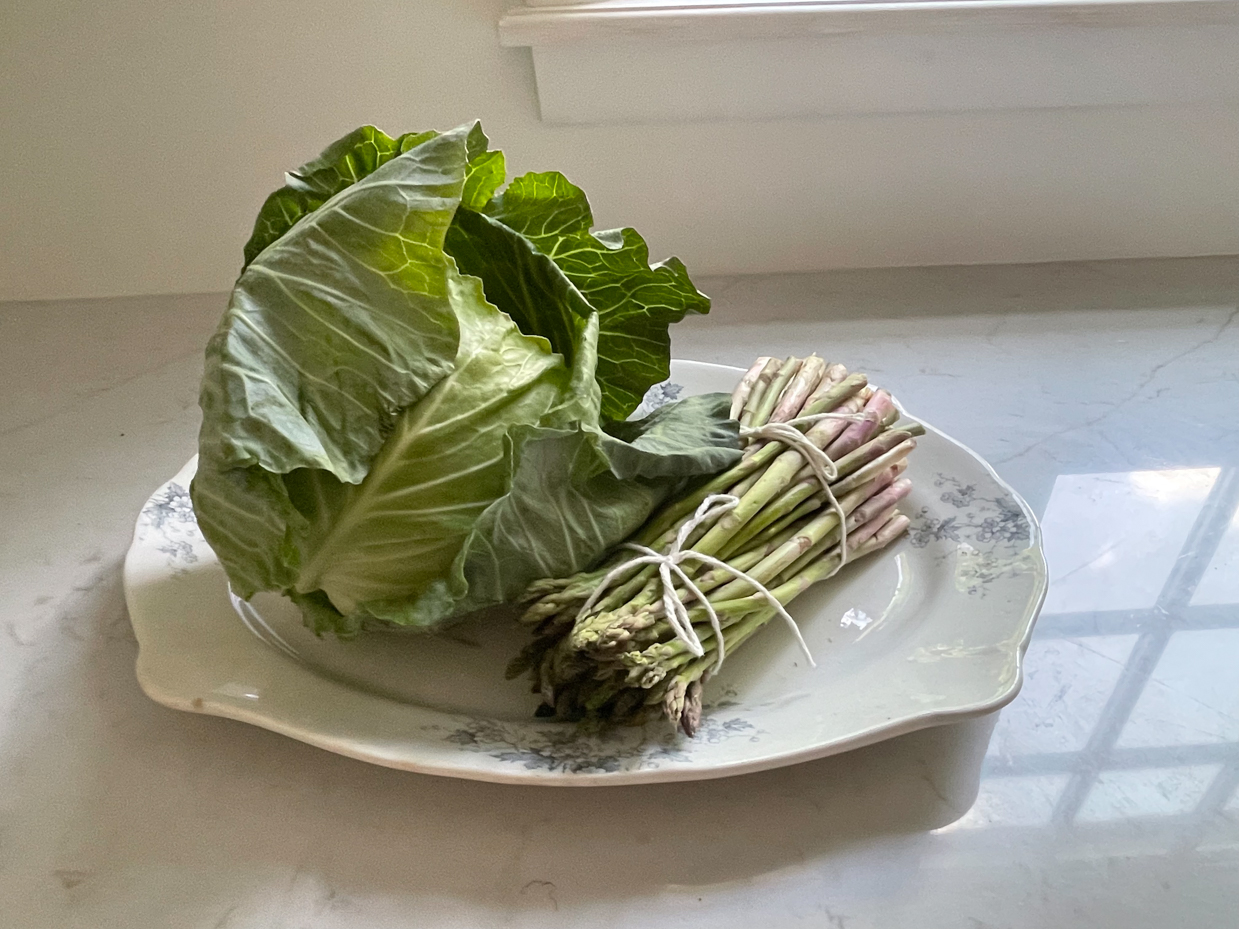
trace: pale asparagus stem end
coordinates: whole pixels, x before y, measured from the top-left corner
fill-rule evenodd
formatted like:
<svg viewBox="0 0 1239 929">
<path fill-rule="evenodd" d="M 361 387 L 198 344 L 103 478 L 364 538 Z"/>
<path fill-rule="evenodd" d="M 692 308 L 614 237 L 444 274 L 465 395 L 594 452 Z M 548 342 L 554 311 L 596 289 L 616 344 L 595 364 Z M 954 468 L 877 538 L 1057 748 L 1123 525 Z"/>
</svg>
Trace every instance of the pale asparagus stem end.
<svg viewBox="0 0 1239 929">
<path fill-rule="evenodd" d="M 782 364 L 778 358 L 769 358 L 759 373 L 740 412 L 739 421 L 742 427 L 752 425 L 755 413 Z"/>
<path fill-rule="evenodd" d="M 767 356 L 761 356 L 744 375 L 733 393 L 729 419 L 737 419 L 747 400 L 759 375 L 765 366 L 771 359 Z"/>
<path fill-rule="evenodd" d="M 816 355 L 812 355 L 802 361 L 796 374 L 778 401 L 769 418 L 770 423 L 785 422 L 798 416 L 806 400 L 819 385 L 826 366 L 824 361 Z"/>
<path fill-rule="evenodd" d="M 795 377 L 801 366 L 801 359 L 790 355 L 781 365 L 770 386 L 754 409 L 753 417 L 749 425 L 755 427 L 765 425 L 788 385 Z"/>
</svg>

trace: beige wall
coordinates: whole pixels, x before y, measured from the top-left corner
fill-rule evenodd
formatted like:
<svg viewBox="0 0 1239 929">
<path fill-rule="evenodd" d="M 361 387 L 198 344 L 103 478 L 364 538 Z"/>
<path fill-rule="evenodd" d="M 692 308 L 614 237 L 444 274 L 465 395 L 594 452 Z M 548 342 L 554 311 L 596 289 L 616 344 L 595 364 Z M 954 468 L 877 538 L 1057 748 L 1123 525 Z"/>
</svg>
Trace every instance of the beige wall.
<svg viewBox="0 0 1239 929">
<path fill-rule="evenodd" d="M 601 224 L 633 224 L 649 237 L 656 257 L 675 251 L 699 272 L 802 270 L 835 267 L 1239 252 L 1239 106 L 1229 105 L 629 127 L 549 127 L 540 123 L 528 51 L 498 48 L 495 23 L 512 0 L 307 0 L 298 3 L 153 0 L 99 3 L 8 0 L 0 18 L 0 300 L 220 290 L 230 286 L 253 215 L 282 173 L 356 125 L 370 121 L 390 131 L 450 126 L 477 115 L 517 170 L 560 168 L 588 191 Z"/>
</svg>

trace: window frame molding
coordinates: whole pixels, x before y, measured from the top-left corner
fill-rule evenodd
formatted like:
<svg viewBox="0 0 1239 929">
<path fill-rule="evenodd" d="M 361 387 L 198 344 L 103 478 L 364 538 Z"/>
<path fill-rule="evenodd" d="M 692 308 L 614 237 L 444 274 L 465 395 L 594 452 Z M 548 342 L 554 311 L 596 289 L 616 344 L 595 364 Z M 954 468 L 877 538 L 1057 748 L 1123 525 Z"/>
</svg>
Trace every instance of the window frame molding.
<svg viewBox="0 0 1239 929">
<path fill-rule="evenodd" d="M 534 0 L 503 15 L 498 28 L 502 46 L 531 48 L 543 121 L 554 124 L 664 123 L 1074 107 L 1186 104 L 1239 98 L 1239 0 L 815 0 L 660 2 L 648 0 L 592 0 L 548 5 Z"/>
<path fill-rule="evenodd" d="M 529 0 L 506 13 L 499 22 L 500 44 L 509 47 L 535 47 L 596 41 L 631 40 L 675 42 L 799 37 L 868 31 L 942 30 L 1054 25 L 1080 27 L 1228 25 L 1239 23 L 1239 3 L 1234 0 L 775 0 L 666 3 L 647 0 L 581 0 L 575 3 Z"/>
</svg>

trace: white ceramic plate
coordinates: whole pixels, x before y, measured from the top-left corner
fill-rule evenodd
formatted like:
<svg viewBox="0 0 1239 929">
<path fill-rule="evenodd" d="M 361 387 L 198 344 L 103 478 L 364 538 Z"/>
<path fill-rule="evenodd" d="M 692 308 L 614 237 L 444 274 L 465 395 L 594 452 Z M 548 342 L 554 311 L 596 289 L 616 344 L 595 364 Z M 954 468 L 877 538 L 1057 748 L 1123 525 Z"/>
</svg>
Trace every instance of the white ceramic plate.
<svg viewBox="0 0 1239 929">
<path fill-rule="evenodd" d="M 524 642 L 524 630 L 498 616 L 456 627 L 449 636 L 378 635 L 347 642 L 316 638 L 302 626 L 298 611 L 280 597 L 259 594 L 250 605 L 232 601 L 223 571 L 197 529 L 187 491 L 194 460 L 152 496 L 140 515 L 125 566 L 125 592 L 140 649 L 136 673 L 147 695 L 166 706 L 242 720 L 357 759 L 412 771 L 500 782 L 557 785 L 619 784 L 712 778 L 761 770 L 836 753 L 932 725 L 995 711 L 1015 697 L 1021 685 L 1021 661 L 1046 589 L 1046 571 L 1037 524 L 1026 504 L 974 453 L 931 428 L 909 460 L 914 489 L 903 508 L 914 520 L 908 537 L 802 596 L 791 606 L 818 665 L 810 669 L 787 631 L 775 622 L 731 658 L 706 690 L 706 714 L 694 740 L 678 736 L 663 724 L 584 735 L 574 725 L 532 718 L 537 701 L 523 681 L 505 682 L 503 668 Z M 671 381 L 651 390 L 646 405 L 699 392 L 731 390 L 741 372 L 724 366 L 675 361 Z"/>
</svg>

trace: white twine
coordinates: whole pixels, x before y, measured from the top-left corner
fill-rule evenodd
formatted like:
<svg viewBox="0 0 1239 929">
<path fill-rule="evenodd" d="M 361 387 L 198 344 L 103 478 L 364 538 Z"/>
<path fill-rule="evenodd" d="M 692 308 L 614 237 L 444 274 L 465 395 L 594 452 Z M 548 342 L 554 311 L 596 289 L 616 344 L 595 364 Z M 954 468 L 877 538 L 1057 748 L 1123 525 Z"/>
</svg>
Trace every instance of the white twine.
<svg viewBox="0 0 1239 929">
<path fill-rule="evenodd" d="M 799 425 L 811 425 L 826 419 L 837 419 L 855 422 L 866 422 L 872 419 L 873 413 L 832 413 L 828 412 L 802 416 L 783 422 L 770 422 L 758 427 L 740 427 L 740 438 L 757 438 L 777 441 L 797 451 L 809 466 L 818 480 L 829 505 L 838 516 L 840 536 L 840 561 L 826 578 L 832 577 L 848 562 L 847 525 L 847 515 L 832 491 L 831 483 L 838 478 L 836 463 L 803 432 L 795 427 Z"/>
<path fill-rule="evenodd" d="M 815 663 L 794 619 L 766 587 L 747 574 L 719 559 L 684 547 L 688 538 L 697 527 L 737 507 L 741 499 L 731 494 L 714 494 L 706 497 L 691 518 L 682 525 L 666 555 L 636 543 L 626 543 L 624 547 L 642 553 L 611 570 L 602 580 L 578 613 L 578 620 L 583 619 L 615 580 L 635 567 L 647 564 L 657 564 L 662 586 L 662 601 L 666 617 L 676 635 L 694 656 L 702 657 L 705 650 L 692 624 L 686 606 L 677 594 L 673 576 L 679 578 L 687 589 L 705 608 L 718 646 L 718 656 L 712 671 L 717 672 L 725 658 L 725 645 L 720 622 L 713 605 L 680 566 L 683 561 L 695 560 L 726 572 L 751 585 L 763 596 L 788 625 L 811 666 Z"/>
</svg>

